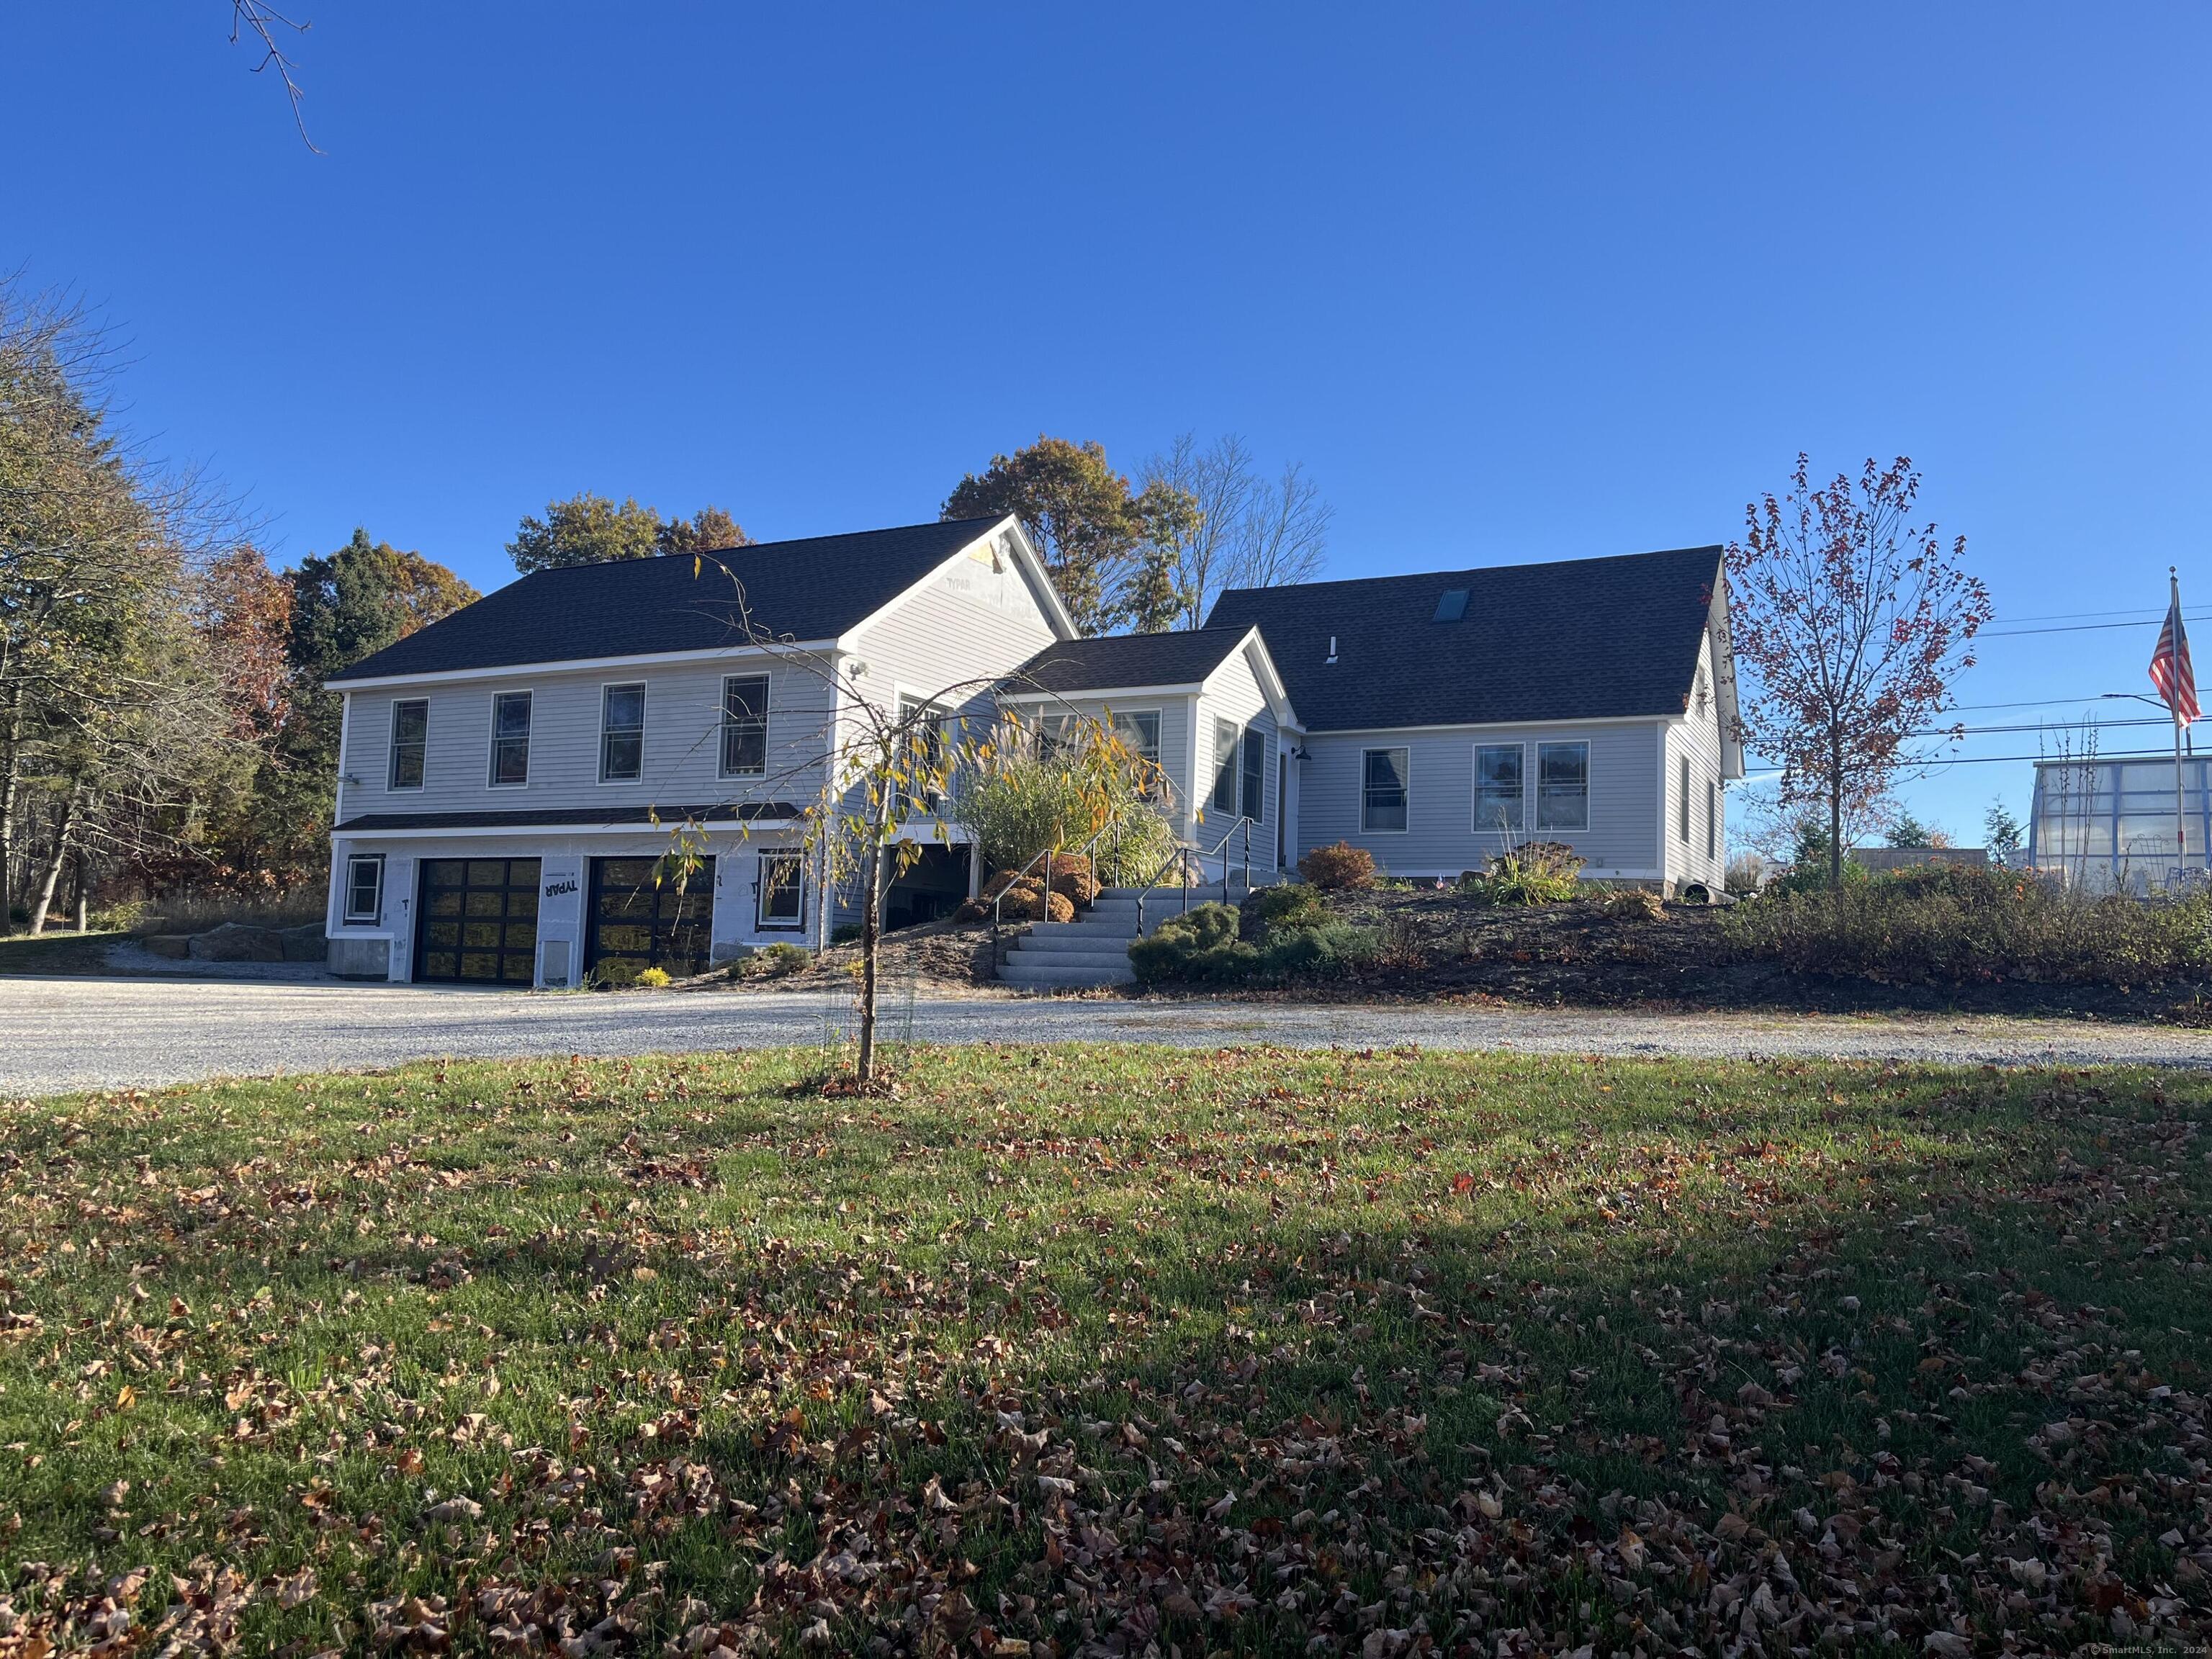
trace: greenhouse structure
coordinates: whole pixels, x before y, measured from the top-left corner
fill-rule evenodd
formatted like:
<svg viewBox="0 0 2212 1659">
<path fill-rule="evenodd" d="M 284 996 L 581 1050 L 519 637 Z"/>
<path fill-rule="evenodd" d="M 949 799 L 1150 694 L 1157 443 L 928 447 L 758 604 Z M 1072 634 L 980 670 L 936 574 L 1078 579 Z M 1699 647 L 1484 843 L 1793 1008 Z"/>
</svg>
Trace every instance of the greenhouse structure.
<svg viewBox="0 0 2212 1659">
<path fill-rule="evenodd" d="M 2028 861 L 2034 868 L 2092 891 L 2123 891 L 2142 896 L 2196 884 L 2206 880 L 2206 848 L 2212 844 L 2212 757 L 2185 756 L 2180 765 L 2180 804 L 2186 847 L 2176 847 L 2176 762 L 2170 753 L 2057 757 L 2039 760 L 2028 830 Z"/>
</svg>

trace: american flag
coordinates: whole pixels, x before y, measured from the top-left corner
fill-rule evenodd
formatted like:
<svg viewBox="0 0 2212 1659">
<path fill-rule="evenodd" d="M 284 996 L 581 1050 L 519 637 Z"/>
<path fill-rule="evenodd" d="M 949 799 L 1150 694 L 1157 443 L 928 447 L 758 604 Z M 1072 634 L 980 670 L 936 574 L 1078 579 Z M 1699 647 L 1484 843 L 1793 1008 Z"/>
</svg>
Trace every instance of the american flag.
<svg viewBox="0 0 2212 1659">
<path fill-rule="evenodd" d="M 2150 678 L 2179 723 L 2185 726 L 2197 720 L 2201 715 L 2177 585 L 2148 670 Z"/>
</svg>

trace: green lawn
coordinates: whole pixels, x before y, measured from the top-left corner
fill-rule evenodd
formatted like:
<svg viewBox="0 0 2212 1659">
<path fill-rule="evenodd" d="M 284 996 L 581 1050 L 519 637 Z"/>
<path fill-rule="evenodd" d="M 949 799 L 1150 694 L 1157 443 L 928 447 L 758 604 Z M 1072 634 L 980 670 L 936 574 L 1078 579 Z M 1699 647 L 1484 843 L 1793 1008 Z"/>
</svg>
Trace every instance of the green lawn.
<svg viewBox="0 0 2212 1659">
<path fill-rule="evenodd" d="M 0 1656 L 144 1639 L 144 1650 L 561 1652 L 1362 1653 L 1855 1650 L 1911 1655 L 2193 1639 L 2212 1633 L 2212 1487 L 2205 1419 L 2212 1321 L 2212 1081 L 2194 1076 L 1636 1063 L 1417 1054 L 964 1048 L 905 1055 L 896 1100 L 828 1099 L 792 1087 L 811 1056 L 753 1054 L 582 1064 L 471 1064 L 0 1106 Z"/>
</svg>

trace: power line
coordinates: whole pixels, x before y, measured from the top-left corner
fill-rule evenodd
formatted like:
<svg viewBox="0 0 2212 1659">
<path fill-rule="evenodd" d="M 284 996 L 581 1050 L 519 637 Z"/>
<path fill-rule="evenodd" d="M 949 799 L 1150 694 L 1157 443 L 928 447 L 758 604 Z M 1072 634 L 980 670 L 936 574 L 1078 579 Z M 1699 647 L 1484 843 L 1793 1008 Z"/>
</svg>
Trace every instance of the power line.
<svg viewBox="0 0 2212 1659">
<path fill-rule="evenodd" d="M 1977 640 L 2072 631 L 2092 631 L 2106 629 L 2150 627 L 2153 618 L 2128 622 L 2081 623 L 2057 626 L 1984 629 L 1973 635 Z M 2212 617 L 2212 612 L 2185 614 L 2185 621 L 2203 621 Z"/>
</svg>

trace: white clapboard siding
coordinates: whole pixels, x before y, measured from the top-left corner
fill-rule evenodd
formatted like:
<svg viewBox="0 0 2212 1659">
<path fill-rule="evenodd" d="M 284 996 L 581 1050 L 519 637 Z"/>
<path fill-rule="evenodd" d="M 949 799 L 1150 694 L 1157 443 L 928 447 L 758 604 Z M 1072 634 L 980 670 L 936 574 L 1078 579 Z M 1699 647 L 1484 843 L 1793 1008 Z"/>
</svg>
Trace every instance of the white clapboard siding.
<svg viewBox="0 0 2212 1659">
<path fill-rule="evenodd" d="M 1322 732 L 1305 735 L 1298 787 L 1297 845 L 1300 852 L 1342 840 L 1369 850 L 1383 872 L 1403 876 L 1453 875 L 1483 866 L 1501 849 L 1497 832 L 1477 833 L 1474 826 L 1474 749 L 1478 744 L 1523 743 L 1527 825 L 1520 838 L 1553 840 L 1573 845 L 1589 862 L 1589 875 L 1657 880 L 1662 870 L 1657 833 L 1664 722 L 1654 720 L 1535 726 L 1474 726 L 1364 733 Z M 1534 823 L 1535 746 L 1539 742 L 1586 740 L 1590 745 L 1589 829 L 1577 833 L 1540 829 Z M 1403 832 L 1364 833 L 1360 829 L 1363 750 L 1381 746 L 1409 750 L 1408 829 Z"/>
<path fill-rule="evenodd" d="M 1241 741 L 1258 742 L 1263 752 L 1261 811 L 1249 813 L 1256 823 L 1249 840 L 1253 864 L 1273 867 L 1275 848 L 1274 829 L 1278 812 L 1277 723 L 1244 650 L 1238 650 L 1227 658 L 1208 679 L 1196 708 L 1195 740 L 1201 763 L 1193 797 L 1206 817 L 1195 829 L 1195 840 L 1208 848 L 1237 817 L 1243 802 L 1224 813 L 1212 805 L 1216 720 L 1225 720 L 1238 728 Z M 1231 852 L 1242 851 L 1242 839 Z"/>
<path fill-rule="evenodd" d="M 344 785 L 344 814 L 606 808 L 609 813 L 760 801 L 808 802 L 818 792 L 823 724 L 832 698 L 830 687 L 793 662 L 734 654 L 726 660 L 583 671 L 560 670 L 420 687 L 363 689 L 351 693 L 343 772 L 360 781 Z M 763 777 L 725 779 L 719 775 L 723 677 L 763 672 L 771 679 L 768 768 Z M 643 775 L 638 781 L 602 783 L 599 779 L 602 687 L 641 679 L 647 686 Z M 528 783 L 494 787 L 489 781 L 493 698 L 500 692 L 527 690 L 532 696 Z M 427 698 L 430 704 L 423 787 L 395 791 L 388 788 L 392 705 L 410 698 Z"/>
</svg>

